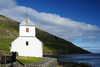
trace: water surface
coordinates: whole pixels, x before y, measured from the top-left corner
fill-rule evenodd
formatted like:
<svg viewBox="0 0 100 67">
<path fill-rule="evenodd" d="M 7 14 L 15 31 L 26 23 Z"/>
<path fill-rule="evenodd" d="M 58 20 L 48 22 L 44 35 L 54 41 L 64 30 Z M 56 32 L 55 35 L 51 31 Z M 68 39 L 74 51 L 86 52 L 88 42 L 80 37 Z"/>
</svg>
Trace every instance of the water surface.
<svg viewBox="0 0 100 67">
<path fill-rule="evenodd" d="M 45 57 L 53 57 L 57 58 L 57 61 L 68 62 L 72 62 L 83 63 L 87 63 L 91 65 L 96 67 L 100 67 L 100 53 L 96 53 L 92 54 L 73 54 L 59 55 L 45 55 Z"/>
</svg>

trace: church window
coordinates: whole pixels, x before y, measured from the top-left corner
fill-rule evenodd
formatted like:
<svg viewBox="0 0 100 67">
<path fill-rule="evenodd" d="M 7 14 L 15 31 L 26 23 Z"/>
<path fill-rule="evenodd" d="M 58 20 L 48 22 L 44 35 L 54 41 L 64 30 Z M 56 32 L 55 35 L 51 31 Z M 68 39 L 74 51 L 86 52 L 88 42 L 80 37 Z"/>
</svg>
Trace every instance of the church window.
<svg viewBox="0 0 100 67">
<path fill-rule="evenodd" d="M 10 46 L 11 48 L 11 43 Z"/>
<path fill-rule="evenodd" d="M 27 47 L 29 44 L 27 40 L 26 43 Z"/>
<path fill-rule="evenodd" d="M 26 28 L 26 32 L 29 32 L 29 28 Z"/>
</svg>

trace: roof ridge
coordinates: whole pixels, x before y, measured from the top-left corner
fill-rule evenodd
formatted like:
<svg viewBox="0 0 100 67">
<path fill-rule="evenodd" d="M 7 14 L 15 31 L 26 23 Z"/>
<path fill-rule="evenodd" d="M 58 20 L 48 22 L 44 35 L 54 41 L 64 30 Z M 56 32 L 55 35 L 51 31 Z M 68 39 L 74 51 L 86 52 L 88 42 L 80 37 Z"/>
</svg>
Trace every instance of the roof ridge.
<svg viewBox="0 0 100 67">
<path fill-rule="evenodd" d="M 34 26 L 36 25 L 32 23 L 34 22 L 32 22 L 26 17 L 21 23 L 20 25 L 30 26 Z"/>
</svg>

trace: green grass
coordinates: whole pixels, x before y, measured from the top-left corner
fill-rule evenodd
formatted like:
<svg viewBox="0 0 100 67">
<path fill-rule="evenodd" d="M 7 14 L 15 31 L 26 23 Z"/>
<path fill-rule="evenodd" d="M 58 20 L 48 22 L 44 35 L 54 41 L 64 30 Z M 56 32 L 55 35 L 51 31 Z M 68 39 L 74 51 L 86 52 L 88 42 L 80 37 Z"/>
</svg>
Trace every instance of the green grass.
<svg viewBox="0 0 100 67">
<path fill-rule="evenodd" d="M 18 35 L 18 29 L 15 28 L 11 26 L 6 23 L 4 23 L 4 22 L 0 20 L 0 38 L 8 38 L 13 39 L 17 37 Z"/>
<path fill-rule="evenodd" d="M 8 52 L 10 51 L 10 44 L 13 40 L 14 39 L 10 39 L 0 38 L 0 52 L 2 50 Z"/>
<path fill-rule="evenodd" d="M 18 57 L 19 61 L 21 61 L 23 63 L 28 63 L 37 62 L 45 59 L 43 58 L 32 57 L 28 57 L 20 56 Z"/>
<path fill-rule="evenodd" d="M 46 52 L 58 52 L 58 50 L 45 46 L 43 46 L 43 51 Z"/>
<path fill-rule="evenodd" d="M 7 22 L 4 20 L 5 21 L 0 20 L 0 52 L 2 50 L 8 52 L 10 51 L 10 44 L 13 40 L 17 38 L 18 34 L 18 29 L 15 28 L 4 22 Z M 1 16 L 1 15 L 0 14 L 0 16 Z"/>
<path fill-rule="evenodd" d="M 14 31 L 17 30 L 17 31 L 19 30 L 7 24 L 0 20 L 0 27 L 2 27 L 4 29 L 10 29 Z"/>
</svg>

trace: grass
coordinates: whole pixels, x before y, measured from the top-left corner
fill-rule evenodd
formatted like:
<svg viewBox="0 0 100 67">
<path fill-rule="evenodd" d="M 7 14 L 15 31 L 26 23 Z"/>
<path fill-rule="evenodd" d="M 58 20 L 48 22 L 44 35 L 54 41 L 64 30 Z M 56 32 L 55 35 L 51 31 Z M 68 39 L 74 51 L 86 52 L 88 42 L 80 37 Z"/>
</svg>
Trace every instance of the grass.
<svg viewBox="0 0 100 67">
<path fill-rule="evenodd" d="M 43 58 L 32 57 L 28 57 L 20 56 L 18 57 L 19 61 L 21 61 L 23 63 L 28 63 L 37 62 L 45 59 Z"/>
<path fill-rule="evenodd" d="M 9 29 L 13 31 L 17 31 L 19 30 L 15 28 L 6 23 L 4 23 L 4 22 L 0 20 L 0 27 L 2 27 L 4 29 Z"/>
<path fill-rule="evenodd" d="M 43 46 L 43 51 L 46 52 L 58 52 L 58 50 L 47 46 Z"/>
<path fill-rule="evenodd" d="M 6 23 L 5 22 L 5 21 L 0 20 L 0 52 L 2 50 L 8 52 L 10 51 L 10 44 L 13 40 L 17 38 L 18 31 L 19 30 L 15 28 Z M 1 15 L 0 14 L 0 16 L 1 16 Z"/>
<path fill-rule="evenodd" d="M 8 52 L 10 51 L 10 44 L 13 40 L 14 39 L 10 39 L 0 38 L 0 52 L 2 50 Z"/>
<path fill-rule="evenodd" d="M 18 35 L 18 29 L 15 28 L 6 23 L 4 23 L 4 22 L 0 20 L 0 38 L 6 38 L 15 39 Z"/>
</svg>

